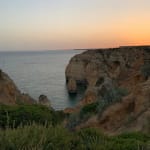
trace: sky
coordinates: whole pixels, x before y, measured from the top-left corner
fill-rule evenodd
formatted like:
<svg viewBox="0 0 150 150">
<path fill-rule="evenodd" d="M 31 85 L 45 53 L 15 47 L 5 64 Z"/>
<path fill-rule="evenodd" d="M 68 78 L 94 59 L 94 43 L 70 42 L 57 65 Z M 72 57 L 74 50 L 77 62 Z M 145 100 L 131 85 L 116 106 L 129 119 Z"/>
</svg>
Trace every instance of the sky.
<svg viewBox="0 0 150 150">
<path fill-rule="evenodd" d="M 124 45 L 150 45 L 150 0 L 0 0 L 0 51 L 27 50 L 47 50 L 64 49 L 97 48 L 116 47 Z"/>
</svg>

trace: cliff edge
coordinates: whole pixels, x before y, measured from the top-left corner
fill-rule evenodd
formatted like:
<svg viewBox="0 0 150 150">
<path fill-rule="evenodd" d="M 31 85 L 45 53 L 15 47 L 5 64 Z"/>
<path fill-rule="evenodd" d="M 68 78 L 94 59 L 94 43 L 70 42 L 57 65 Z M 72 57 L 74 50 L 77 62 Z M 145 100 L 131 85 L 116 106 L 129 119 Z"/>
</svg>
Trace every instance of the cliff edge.
<svg viewBox="0 0 150 150">
<path fill-rule="evenodd" d="M 89 50 L 75 56 L 71 59 L 66 69 L 66 81 L 69 93 L 76 93 L 79 86 L 86 86 L 86 91 L 84 97 L 79 104 L 72 113 L 78 114 L 79 119 L 78 123 L 75 128 L 79 128 L 93 126 L 98 127 L 107 132 L 112 133 L 116 133 L 126 131 L 137 131 L 150 132 L 150 46 L 137 46 L 133 47 L 122 47 L 109 49 Z M 92 107 L 94 114 L 93 112 L 89 118 L 89 116 L 83 119 L 82 119 L 83 111 L 85 114 L 85 107 L 88 106 L 88 107 L 95 102 L 96 106 Z"/>
<path fill-rule="evenodd" d="M 27 94 L 25 94 L 21 93 L 13 81 L 14 80 L 11 80 L 9 76 L 1 70 L 0 71 L 0 103 L 2 104 L 11 105 L 24 103 L 22 104 L 34 104 L 35 102 L 36 101 Z"/>
</svg>

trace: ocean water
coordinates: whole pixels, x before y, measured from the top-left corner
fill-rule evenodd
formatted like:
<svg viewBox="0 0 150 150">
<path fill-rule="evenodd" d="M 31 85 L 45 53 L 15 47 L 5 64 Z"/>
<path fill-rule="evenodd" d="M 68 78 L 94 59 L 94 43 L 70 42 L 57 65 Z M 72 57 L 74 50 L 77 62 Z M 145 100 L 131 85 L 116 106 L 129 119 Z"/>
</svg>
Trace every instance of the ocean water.
<svg viewBox="0 0 150 150">
<path fill-rule="evenodd" d="M 30 94 L 33 98 L 38 99 L 39 95 L 43 94 L 48 96 L 47 97 L 49 98 L 54 109 L 59 110 L 63 109 L 67 107 L 71 107 L 76 105 L 79 102 L 83 95 L 83 90 L 80 91 L 77 96 L 72 97 L 68 95 L 68 93 L 66 88 L 65 73 L 65 69 L 67 65 L 69 62 L 70 58 L 79 53 L 84 52 L 81 50 L 57 50 L 54 51 L 49 51 L 27 52 L 0 52 L 0 68 L 10 76 L 14 81 L 18 87 L 21 91 L 21 92 Z"/>
</svg>

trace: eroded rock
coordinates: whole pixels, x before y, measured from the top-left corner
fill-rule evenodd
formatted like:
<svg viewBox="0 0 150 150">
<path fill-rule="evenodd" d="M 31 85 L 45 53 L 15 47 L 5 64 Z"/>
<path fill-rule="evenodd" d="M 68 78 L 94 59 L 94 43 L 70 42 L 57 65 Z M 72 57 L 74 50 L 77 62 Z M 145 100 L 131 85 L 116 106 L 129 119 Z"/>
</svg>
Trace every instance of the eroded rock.
<svg viewBox="0 0 150 150">
<path fill-rule="evenodd" d="M 6 73 L 2 72 L 2 69 L 0 72 L 0 103 L 10 105 L 23 103 L 24 105 L 24 103 L 27 104 L 31 104 L 35 103 L 35 100 L 28 95 L 26 94 L 22 94 L 19 90 L 15 84 Z"/>
<path fill-rule="evenodd" d="M 46 95 L 40 95 L 39 98 L 39 102 L 38 100 L 39 104 L 49 107 L 51 107 L 51 105 L 50 101 L 47 97 Z"/>
<path fill-rule="evenodd" d="M 138 47 L 124 47 L 109 49 L 89 50 L 73 57 L 69 63 L 66 69 L 66 78 L 73 78 L 76 82 L 79 80 L 84 83 L 85 80 L 86 82 L 87 89 L 83 98 L 78 106 L 77 112 L 80 106 L 81 109 L 83 106 L 96 101 L 100 101 L 106 94 L 110 91 L 114 92 L 114 88 L 122 89 L 129 94 L 119 97 L 119 101 L 114 102 L 106 107 L 101 113 L 94 116 L 94 122 L 91 116 L 85 123 L 85 121 L 77 126 L 76 128 L 89 127 L 97 127 L 102 129 L 103 131 L 114 134 L 126 131 L 135 131 L 150 132 L 150 127 L 148 122 L 150 121 L 150 83 L 149 70 L 147 66 L 150 66 L 150 47 L 146 46 L 142 46 Z M 145 65 L 144 70 L 140 69 Z M 105 97 L 106 100 L 110 97 Z M 116 92 L 113 94 L 117 94 Z"/>
<path fill-rule="evenodd" d="M 75 79 L 71 78 L 72 79 L 69 79 L 67 84 L 68 92 L 71 94 L 76 94 L 77 92 L 77 84 Z"/>
</svg>

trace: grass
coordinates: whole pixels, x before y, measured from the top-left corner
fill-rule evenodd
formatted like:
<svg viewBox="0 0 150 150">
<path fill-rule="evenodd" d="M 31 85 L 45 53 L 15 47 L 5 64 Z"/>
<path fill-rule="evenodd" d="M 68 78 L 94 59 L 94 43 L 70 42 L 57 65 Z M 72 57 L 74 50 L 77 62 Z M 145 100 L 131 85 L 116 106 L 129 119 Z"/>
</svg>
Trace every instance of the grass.
<svg viewBox="0 0 150 150">
<path fill-rule="evenodd" d="M 47 126 L 32 124 L 33 125 L 29 125 L 12 129 L 10 128 L 5 129 L 7 130 L 1 130 L 0 133 L 0 149 L 5 150 L 149 150 L 150 142 L 150 136 L 145 134 L 139 133 L 125 133 L 118 136 L 114 136 L 110 137 L 103 134 L 102 134 L 100 130 L 92 128 L 82 129 L 79 131 L 75 132 L 71 132 L 66 129 L 63 127 L 58 125 L 56 126 L 50 126 L 52 125 Z"/>
<path fill-rule="evenodd" d="M 67 128 L 63 127 L 62 121 L 63 121 L 65 117 L 63 113 L 52 110 L 40 105 L 27 105 L 9 106 L 1 105 L 0 108 L 0 150 L 149 150 L 150 146 L 150 136 L 148 135 L 136 132 L 137 133 L 124 133 L 120 135 L 116 136 L 112 136 L 110 137 L 103 134 L 99 129 L 91 128 L 80 129 L 79 131 L 71 131 Z M 95 110 L 96 104 L 92 104 L 94 105 L 90 105 L 82 110 L 87 113 L 89 111 L 91 114 Z M 78 123 L 80 118 L 75 114 L 72 114 L 76 116 L 72 118 L 77 120 L 71 121 L 74 123 Z M 14 119 L 17 124 L 13 124 Z"/>
<path fill-rule="evenodd" d="M 65 116 L 62 111 L 55 111 L 44 106 L 40 105 L 18 105 L 12 106 L 0 105 L 0 128 L 4 128 L 8 127 L 15 128 L 21 125 L 25 125 L 32 124 L 33 122 L 44 125 L 45 123 L 54 125 L 59 124 L 62 122 Z"/>
</svg>

